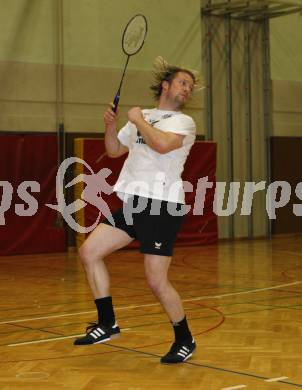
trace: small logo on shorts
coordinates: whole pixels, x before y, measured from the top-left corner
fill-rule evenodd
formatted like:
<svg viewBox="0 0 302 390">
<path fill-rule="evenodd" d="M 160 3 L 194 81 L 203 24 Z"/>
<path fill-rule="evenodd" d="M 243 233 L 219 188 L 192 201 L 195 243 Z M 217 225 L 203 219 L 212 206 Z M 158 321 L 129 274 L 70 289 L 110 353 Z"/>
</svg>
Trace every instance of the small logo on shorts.
<svg viewBox="0 0 302 390">
<path fill-rule="evenodd" d="M 159 242 L 155 242 L 155 249 L 160 249 L 162 245 L 161 241 L 159 244 Z"/>
</svg>

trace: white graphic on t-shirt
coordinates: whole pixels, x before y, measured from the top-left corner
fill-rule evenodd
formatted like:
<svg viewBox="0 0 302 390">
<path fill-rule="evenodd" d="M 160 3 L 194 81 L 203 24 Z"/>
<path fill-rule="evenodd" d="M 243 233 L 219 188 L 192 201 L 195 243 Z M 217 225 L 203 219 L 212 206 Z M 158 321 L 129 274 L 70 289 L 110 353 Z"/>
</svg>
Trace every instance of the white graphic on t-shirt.
<svg viewBox="0 0 302 390">
<path fill-rule="evenodd" d="M 149 119 L 148 122 L 151 126 L 153 126 L 157 123 L 164 119 L 166 119 L 170 118 L 173 114 L 165 114 L 159 119 Z M 139 130 L 137 130 L 137 138 L 136 143 L 139 144 L 146 144 L 146 143 L 141 134 Z"/>
</svg>

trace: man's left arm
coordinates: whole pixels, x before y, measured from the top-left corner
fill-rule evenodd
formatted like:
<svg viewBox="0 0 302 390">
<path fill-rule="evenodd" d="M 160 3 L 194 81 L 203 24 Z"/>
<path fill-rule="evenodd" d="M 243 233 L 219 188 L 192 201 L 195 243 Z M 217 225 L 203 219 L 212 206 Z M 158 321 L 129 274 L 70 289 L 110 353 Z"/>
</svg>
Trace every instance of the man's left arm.
<svg viewBox="0 0 302 390">
<path fill-rule="evenodd" d="M 167 131 L 162 131 L 152 126 L 144 119 L 141 109 L 138 107 L 134 107 L 128 111 L 128 118 L 131 122 L 135 124 L 142 136 L 147 145 L 158 153 L 163 154 L 170 152 L 183 146 L 183 140 L 185 135 L 173 133 L 171 128 L 171 132 Z"/>
</svg>

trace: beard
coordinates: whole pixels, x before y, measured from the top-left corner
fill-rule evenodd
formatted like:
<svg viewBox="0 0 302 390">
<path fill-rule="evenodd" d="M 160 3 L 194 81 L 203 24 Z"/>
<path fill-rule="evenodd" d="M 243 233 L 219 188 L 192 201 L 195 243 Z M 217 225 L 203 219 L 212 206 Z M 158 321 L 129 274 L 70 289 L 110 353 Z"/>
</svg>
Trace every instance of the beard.
<svg viewBox="0 0 302 390">
<path fill-rule="evenodd" d="M 170 95 L 172 94 L 168 94 L 168 97 L 169 101 L 179 109 L 180 109 L 184 108 L 186 103 L 188 99 L 183 96 L 182 96 L 179 94 L 172 96 Z"/>
<path fill-rule="evenodd" d="M 176 95 L 174 98 L 174 102 L 178 104 L 178 107 L 182 109 L 183 108 L 184 108 L 186 103 L 188 99 L 180 95 Z"/>
</svg>

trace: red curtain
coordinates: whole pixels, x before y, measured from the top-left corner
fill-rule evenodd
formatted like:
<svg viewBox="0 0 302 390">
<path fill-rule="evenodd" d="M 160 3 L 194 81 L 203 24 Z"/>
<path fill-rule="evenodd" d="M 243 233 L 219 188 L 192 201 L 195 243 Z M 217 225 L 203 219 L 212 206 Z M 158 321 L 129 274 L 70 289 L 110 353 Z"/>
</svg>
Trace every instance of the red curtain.
<svg viewBox="0 0 302 390">
<path fill-rule="evenodd" d="M 47 203 L 56 204 L 57 145 L 57 139 L 55 135 L 27 135 L 0 135 L 0 142 L 0 191 L 0 199 L 4 202 L 4 191 L 8 192 L 7 181 L 12 185 L 13 193 L 10 208 L 1 215 L 5 217 L 5 224 L 0 225 L 0 255 L 24 254 L 65 251 L 65 233 L 63 228 L 58 226 L 57 213 L 44 205 Z M 33 192 L 30 188 L 26 191 L 38 201 L 38 208 L 33 216 L 20 216 L 16 214 L 16 205 L 21 204 L 24 209 L 28 209 L 28 203 L 21 199 L 17 192 L 24 181 L 36 181 L 40 186 L 37 192 Z"/>
<path fill-rule="evenodd" d="M 193 185 L 194 191 L 186 193 L 186 203 L 191 206 L 191 210 L 186 217 L 185 224 L 178 237 L 177 243 L 190 245 L 197 244 L 206 244 L 218 242 L 218 230 L 217 217 L 213 210 L 213 204 L 216 181 L 216 143 L 212 142 L 195 142 L 185 165 L 182 178 Z M 200 207 L 203 200 L 196 195 L 198 180 L 207 177 L 207 181 L 213 184 L 212 188 L 207 188 L 205 195 L 204 206 L 202 215 L 193 215 L 194 206 Z"/>
<path fill-rule="evenodd" d="M 191 245 L 208 244 L 217 242 L 218 237 L 217 218 L 213 211 L 213 203 L 216 179 L 216 143 L 212 142 L 196 142 L 193 146 L 186 163 L 182 178 L 192 183 L 195 191 L 186 193 L 186 203 L 192 206 L 190 211 L 186 217 L 185 222 L 177 240 L 176 245 Z M 112 186 L 116 181 L 126 156 L 116 159 L 108 158 L 105 152 L 104 140 L 84 139 L 82 147 L 83 155 L 79 156 L 88 163 L 96 174 L 101 168 L 108 167 L 113 173 L 106 179 Z M 195 203 L 196 190 L 198 179 L 208 176 L 208 181 L 213 183 L 213 188 L 207 189 L 206 194 L 203 215 L 193 215 L 193 207 Z M 98 209 L 89 204 L 85 207 L 84 216 L 85 226 L 91 226 L 95 221 L 99 213 Z M 115 194 L 109 196 L 102 193 L 102 197 L 108 204 L 112 213 L 121 206 L 121 202 Z M 137 247 L 137 243 L 133 242 L 130 247 Z M 90 174 L 88 170 L 84 170 L 86 174 Z"/>
</svg>

